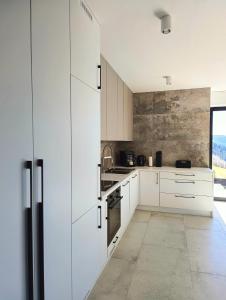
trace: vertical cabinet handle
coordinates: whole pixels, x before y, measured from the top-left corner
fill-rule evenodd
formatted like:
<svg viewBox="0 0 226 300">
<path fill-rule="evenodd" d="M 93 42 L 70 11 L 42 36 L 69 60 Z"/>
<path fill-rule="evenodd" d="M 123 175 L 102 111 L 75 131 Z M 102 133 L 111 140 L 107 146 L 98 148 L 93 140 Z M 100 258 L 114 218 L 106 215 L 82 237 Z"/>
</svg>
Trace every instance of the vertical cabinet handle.
<svg viewBox="0 0 226 300">
<path fill-rule="evenodd" d="M 98 227 L 100 230 L 102 227 L 102 207 L 100 206 L 98 206 L 98 208 L 100 212 L 100 221 Z"/>
<path fill-rule="evenodd" d="M 38 277 L 39 290 L 40 300 L 44 300 L 44 216 L 43 218 L 44 208 L 43 206 L 44 202 L 44 163 L 42 159 L 38 159 L 37 162 L 37 167 L 41 169 L 41 179 L 40 177 L 41 183 L 41 194 L 40 192 L 41 197 L 38 201 L 37 207 L 38 225 L 38 268 L 39 266 L 38 275 L 39 279 Z"/>
<path fill-rule="evenodd" d="M 102 200 L 101 193 L 101 169 L 102 165 L 100 164 L 98 164 L 99 176 L 99 182 L 98 186 L 99 184 L 98 191 L 98 200 Z"/>
<path fill-rule="evenodd" d="M 156 184 L 158 184 L 159 180 L 158 173 L 156 173 Z"/>
<path fill-rule="evenodd" d="M 32 198 L 33 193 L 32 178 L 32 161 L 26 161 L 25 164 L 25 169 L 30 171 L 29 172 L 29 202 L 27 208 L 26 206 L 25 215 L 26 221 L 25 219 L 26 229 L 26 240 L 27 268 L 27 272 L 28 292 L 28 299 L 34 300 L 34 280 L 33 276 L 34 272 L 33 259 L 33 231 L 32 226 L 33 228 L 32 208 L 33 196 Z"/>
<path fill-rule="evenodd" d="M 102 76 L 101 65 L 98 65 L 99 75 L 99 83 L 97 87 L 100 91 L 101 90 L 101 86 Z"/>
</svg>

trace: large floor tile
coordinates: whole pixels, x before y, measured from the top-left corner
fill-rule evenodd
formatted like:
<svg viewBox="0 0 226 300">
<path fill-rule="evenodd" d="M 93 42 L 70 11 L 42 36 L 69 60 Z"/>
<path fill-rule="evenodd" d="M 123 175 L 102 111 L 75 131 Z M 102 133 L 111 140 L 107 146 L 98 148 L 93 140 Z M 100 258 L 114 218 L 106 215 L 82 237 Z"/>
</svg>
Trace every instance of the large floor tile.
<svg viewBox="0 0 226 300">
<path fill-rule="evenodd" d="M 128 299 L 133 300 L 137 299 L 142 300 L 157 300 L 161 299 L 174 300 L 191 300 L 191 288 L 192 286 L 188 258 L 187 253 L 182 250 L 148 245 L 142 246 L 142 247 L 137 264 L 131 284 L 128 293 Z"/>
<path fill-rule="evenodd" d="M 208 251 L 211 249 L 215 250 L 216 249 L 222 249 L 226 251 L 226 238 L 224 233 L 219 231 L 204 230 L 196 229 L 187 229 L 186 232 L 187 245 L 189 250 L 194 251 L 199 250 L 203 252 Z"/>
<path fill-rule="evenodd" d="M 136 265 L 127 261 L 114 258 L 111 258 L 110 262 L 109 262 L 89 297 L 89 300 L 122 300 L 126 299 L 126 297 L 128 290 L 133 274 Z"/>
<path fill-rule="evenodd" d="M 148 222 L 150 220 L 151 212 L 148 211 L 136 210 L 134 215 L 132 219 L 132 222 Z"/>
<path fill-rule="evenodd" d="M 166 214 L 162 213 L 160 214 L 156 214 L 152 216 L 152 214 L 149 223 L 152 227 L 159 228 L 167 229 L 178 232 L 183 231 L 184 231 L 184 221 L 183 216 L 172 214 Z"/>
<path fill-rule="evenodd" d="M 120 242 L 118 246 L 113 255 L 113 257 L 121 259 L 123 259 L 134 262 L 137 260 L 139 253 L 143 240 L 147 226 L 147 223 L 135 223 L 131 222 L 124 236 Z"/>
<path fill-rule="evenodd" d="M 144 239 L 144 244 L 160 245 L 161 246 L 177 248 L 181 249 L 185 249 L 186 247 L 186 243 L 185 232 L 183 231 L 176 231 L 171 229 L 167 227 L 156 227 L 151 223 L 149 223 Z"/>
<path fill-rule="evenodd" d="M 222 227 L 219 221 L 215 218 L 206 217 L 192 216 L 184 216 L 184 220 L 185 228 L 200 229 L 218 231 L 222 231 Z"/>
<path fill-rule="evenodd" d="M 163 276 L 173 274 L 178 274 L 181 272 L 189 272 L 190 270 L 189 257 L 187 251 L 179 249 L 170 248 L 157 246 L 158 245 L 143 245 L 140 251 L 139 256 L 136 267 L 136 270 L 142 271 L 146 271 L 153 274 L 159 274 Z"/>
<path fill-rule="evenodd" d="M 198 273 L 192 273 L 193 293 L 193 299 L 196 300 L 221 300 L 225 299 L 226 295 L 226 277 L 216 276 L 208 274 Z"/>
</svg>

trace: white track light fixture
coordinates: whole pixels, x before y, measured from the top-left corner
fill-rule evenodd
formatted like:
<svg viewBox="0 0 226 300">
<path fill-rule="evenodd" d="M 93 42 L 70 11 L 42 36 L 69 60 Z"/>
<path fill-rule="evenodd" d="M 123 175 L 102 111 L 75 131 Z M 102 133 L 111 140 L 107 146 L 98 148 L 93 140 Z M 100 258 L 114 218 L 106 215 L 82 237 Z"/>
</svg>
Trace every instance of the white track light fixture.
<svg viewBox="0 0 226 300">
<path fill-rule="evenodd" d="M 169 34 L 171 31 L 171 16 L 169 15 L 163 15 L 165 16 L 161 17 L 161 32 L 164 34 Z"/>
</svg>

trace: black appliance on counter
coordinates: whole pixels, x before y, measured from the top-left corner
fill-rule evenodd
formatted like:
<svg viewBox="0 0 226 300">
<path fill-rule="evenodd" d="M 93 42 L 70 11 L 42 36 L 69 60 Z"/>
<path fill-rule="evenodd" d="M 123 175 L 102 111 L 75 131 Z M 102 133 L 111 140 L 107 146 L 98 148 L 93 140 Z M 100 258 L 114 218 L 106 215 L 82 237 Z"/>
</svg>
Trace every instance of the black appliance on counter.
<svg viewBox="0 0 226 300">
<path fill-rule="evenodd" d="M 132 167 L 136 165 L 136 157 L 134 152 L 132 151 L 120 151 L 120 165 L 123 166 L 128 167 Z"/>
<path fill-rule="evenodd" d="M 119 187 L 110 194 L 107 198 L 107 224 L 107 245 L 109 246 L 114 238 L 115 238 L 116 233 L 117 233 L 121 226 L 121 199 L 123 198 L 121 195 L 121 188 Z"/>
<path fill-rule="evenodd" d="M 137 165 L 140 166 L 145 166 L 146 162 L 147 161 L 146 156 L 142 155 L 138 155 L 137 158 Z"/>
<path fill-rule="evenodd" d="M 157 151 L 156 154 L 156 167 L 162 167 L 162 151 Z"/>
<path fill-rule="evenodd" d="M 189 160 L 177 160 L 176 163 L 176 168 L 191 168 L 191 161 Z"/>
</svg>

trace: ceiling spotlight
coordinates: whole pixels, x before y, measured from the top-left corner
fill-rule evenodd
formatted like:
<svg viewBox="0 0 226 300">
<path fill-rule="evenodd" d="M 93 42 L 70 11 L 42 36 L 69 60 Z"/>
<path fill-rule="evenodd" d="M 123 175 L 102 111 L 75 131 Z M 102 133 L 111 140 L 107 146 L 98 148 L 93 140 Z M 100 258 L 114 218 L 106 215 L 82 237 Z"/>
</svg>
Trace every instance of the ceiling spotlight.
<svg viewBox="0 0 226 300">
<path fill-rule="evenodd" d="M 172 85 L 172 80 L 171 76 L 163 76 L 163 77 L 166 81 L 166 85 Z"/>
<path fill-rule="evenodd" d="M 171 32 L 171 16 L 169 15 L 165 15 L 161 17 L 161 31 L 163 34 L 167 34 Z"/>
</svg>

